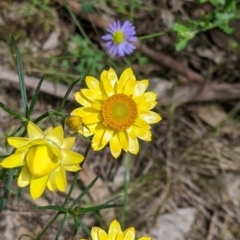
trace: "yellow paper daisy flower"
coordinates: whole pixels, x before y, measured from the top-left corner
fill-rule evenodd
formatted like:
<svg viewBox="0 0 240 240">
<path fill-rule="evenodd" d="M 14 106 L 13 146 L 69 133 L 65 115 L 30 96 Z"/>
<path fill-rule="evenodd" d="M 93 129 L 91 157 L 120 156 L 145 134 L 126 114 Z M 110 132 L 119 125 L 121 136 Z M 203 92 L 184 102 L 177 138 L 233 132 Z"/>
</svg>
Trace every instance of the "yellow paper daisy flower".
<svg viewBox="0 0 240 240">
<path fill-rule="evenodd" d="M 18 178 L 18 187 L 27 187 L 30 183 L 30 194 L 34 200 L 42 195 L 46 187 L 52 191 L 58 190 L 65 191 L 67 186 L 66 177 L 66 171 L 77 172 L 80 168 L 79 163 L 83 161 L 84 157 L 76 152 L 70 150 L 73 146 L 75 142 L 75 138 L 73 137 L 64 138 L 64 134 L 62 126 L 58 126 L 54 128 L 50 127 L 43 132 L 38 126 L 31 122 L 29 122 L 27 126 L 28 137 L 11 137 L 7 138 L 8 144 L 15 148 L 16 148 L 15 152 L 1 162 L 1 167 L 8 168 L 23 167 Z"/>
<path fill-rule="evenodd" d="M 74 94 L 76 101 L 83 106 L 72 111 L 71 115 L 82 117 L 83 127 L 77 131 L 87 137 L 93 135 L 92 142 L 92 146 L 95 151 L 102 150 L 109 142 L 112 155 L 116 158 L 120 155 L 122 149 L 127 152 L 137 154 L 139 150 L 138 138 L 147 141 L 151 141 L 151 136 L 150 125 L 159 122 L 162 116 L 150 110 L 157 104 L 156 99 L 157 95 L 153 92 L 145 92 L 148 86 L 148 80 L 137 81 L 131 67 L 124 70 L 119 79 L 114 71 L 111 67 L 108 71 L 104 70 L 101 74 L 100 81 L 91 76 L 87 76 L 86 79 L 87 89 L 81 89 Z"/>
<path fill-rule="evenodd" d="M 135 228 L 133 227 L 131 227 L 122 232 L 121 227 L 118 221 L 117 220 L 113 220 L 110 225 L 109 227 L 108 234 L 102 229 L 98 227 L 93 227 L 91 230 L 91 236 L 92 240 L 135 240 Z M 146 236 L 138 239 L 139 240 L 151 240 L 151 238 Z M 80 239 L 78 240 L 82 240 L 84 239 Z"/>
</svg>

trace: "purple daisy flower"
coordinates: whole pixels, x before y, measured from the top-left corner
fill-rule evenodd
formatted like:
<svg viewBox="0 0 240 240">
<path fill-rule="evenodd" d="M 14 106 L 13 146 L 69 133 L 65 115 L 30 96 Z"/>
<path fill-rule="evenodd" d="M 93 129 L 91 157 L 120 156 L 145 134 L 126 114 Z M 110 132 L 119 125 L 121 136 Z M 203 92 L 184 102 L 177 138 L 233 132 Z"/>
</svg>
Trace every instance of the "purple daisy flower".
<svg viewBox="0 0 240 240">
<path fill-rule="evenodd" d="M 135 28 L 132 24 L 132 23 L 127 20 L 123 22 L 123 24 L 118 20 L 110 24 L 107 30 L 107 34 L 101 37 L 105 42 L 105 44 L 104 44 L 107 48 L 110 54 L 116 56 L 116 55 L 121 57 L 128 54 L 131 54 L 134 50 L 136 48 L 133 43 L 137 41 L 137 37 L 134 35 L 136 35 Z"/>
</svg>

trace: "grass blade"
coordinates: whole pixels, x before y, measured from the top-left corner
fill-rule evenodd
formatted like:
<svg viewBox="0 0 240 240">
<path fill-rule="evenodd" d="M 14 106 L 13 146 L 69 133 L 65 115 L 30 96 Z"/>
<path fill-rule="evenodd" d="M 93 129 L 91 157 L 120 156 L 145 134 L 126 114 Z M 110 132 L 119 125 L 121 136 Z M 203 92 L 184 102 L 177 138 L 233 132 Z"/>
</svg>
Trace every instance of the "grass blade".
<svg viewBox="0 0 240 240">
<path fill-rule="evenodd" d="M 77 222 L 87 234 L 88 236 L 92 236 L 91 235 L 90 231 L 87 227 L 79 218 L 75 217 Z"/>
<path fill-rule="evenodd" d="M 38 95 L 40 91 L 41 86 L 44 79 L 44 75 L 39 81 L 36 89 L 31 102 L 27 115 L 27 118 L 29 121 L 30 115 L 36 102 Z"/>
<path fill-rule="evenodd" d="M 89 192 L 89 191 L 93 186 L 99 177 L 100 176 L 96 176 L 90 184 L 83 190 L 79 196 L 75 199 L 70 207 L 71 210 L 75 204 L 86 194 Z"/>
<path fill-rule="evenodd" d="M 10 187 L 12 183 L 15 169 L 11 169 L 10 168 L 9 173 L 6 185 L 4 191 L 4 193 L 0 200 L 0 212 L 2 211 L 5 205 L 9 195 L 10 189 Z"/>
<path fill-rule="evenodd" d="M 17 69 L 19 80 L 20 91 L 21 93 L 22 102 L 24 110 L 25 116 L 27 116 L 28 112 L 27 97 L 26 92 L 26 88 L 25 84 L 23 68 L 21 59 L 19 51 L 15 40 L 13 36 L 11 36 L 11 39 L 13 46 L 14 51 L 16 55 L 17 65 Z"/>
<path fill-rule="evenodd" d="M 62 100 L 59 111 L 60 113 L 63 109 L 63 107 L 64 107 L 68 97 L 71 92 L 73 88 L 79 81 L 79 83 L 83 80 L 80 78 L 78 79 L 71 84 L 65 94 Z"/>
<path fill-rule="evenodd" d="M 64 224 L 66 220 L 67 214 L 64 214 L 64 216 L 59 226 L 58 225 L 58 230 L 56 235 L 55 240 L 58 240 L 63 229 Z"/>
</svg>

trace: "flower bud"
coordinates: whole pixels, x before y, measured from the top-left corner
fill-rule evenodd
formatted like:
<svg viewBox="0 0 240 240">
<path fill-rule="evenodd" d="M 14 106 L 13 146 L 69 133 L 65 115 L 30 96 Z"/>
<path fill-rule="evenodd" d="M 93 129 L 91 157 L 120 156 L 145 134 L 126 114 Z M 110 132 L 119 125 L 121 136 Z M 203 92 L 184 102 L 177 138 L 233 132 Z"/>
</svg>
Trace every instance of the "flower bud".
<svg viewBox="0 0 240 240">
<path fill-rule="evenodd" d="M 67 117 L 65 121 L 71 132 L 72 131 L 76 131 L 82 129 L 82 118 L 78 116 L 74 115 L 72 116 Z"/>
</svg>

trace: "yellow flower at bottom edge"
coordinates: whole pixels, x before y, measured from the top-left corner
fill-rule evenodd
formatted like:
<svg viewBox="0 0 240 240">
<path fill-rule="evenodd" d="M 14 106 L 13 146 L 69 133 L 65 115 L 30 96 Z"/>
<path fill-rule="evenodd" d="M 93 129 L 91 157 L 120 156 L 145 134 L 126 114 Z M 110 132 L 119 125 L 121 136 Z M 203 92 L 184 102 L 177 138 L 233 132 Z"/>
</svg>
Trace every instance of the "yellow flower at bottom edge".
<svg viewBox="0 0 240 240">
<path fill-rule="evenodd" d="M 145 92 L 148 86 L 148 80 L 137 81 L 131 67 L 124 70 L 119 79 L 114 71 L 111 67 L 108 71 L 104 70 L 101 74 L 99 81 L 93 77 L 89 76 L 86 77 L 86 83 L 88 88 L 80 90 L 74 94 L 75 100 L 84 107 L 77 108 L 72 111 L 71 115 L 82 117 L 83 127 L 77 132 L 87 137 L 93 135 L 92 142 L 92 148 L 96 151 L 100 150 L 106 146 L 109 142 L 112 155 L 116 158 L 120 155 L 122 149 L 127 152 L 137 154 L 139 150 L 138 138 L 139 138 L 145 141 L 151 141 L 151 129 L 150 125 L 159 122 L 162 116 L 150 110 L 157 104 L 156 99 L 157 95 L 153 92 Z"/>
<path fill-rule="evenodd" d="M 11 137 L 7 138 L 8 144 L 16 149 L 14 153 L 2 161 L 0 165 L 5 168 L 23 167 L 18 178 L 18 187 L 27 187 L 30 183 L 30 194 L 34 200 L 42 195 L 46 187 L 52 191 L 58 190 L 65 191 L 67 186 L 66 175 L 66 171 L 75 172 L 80 169 L 79 163 L 83 161 L 84 157 L 76 152 L 70 150 L 73 146 L 75 142 L 75 137 L 64 138 L 64 134 L 62 126 L 58 126 L 54 128 L 50 127 L 43 132 L 38 126 L 31 122 L 29 122 L 27 126 L 28 137 Z"/>
<path fill-rule="evenodd" d="M 135 228 L 133 227 L 128 228 L 123 232 L 122 233 L 121 227 L 118 221 L 117 220 L 113 220 L 110 225 L 109 227 L 108 234 L 102 229 L 98 227 L 93 227 L 91 230 L 91 239 L 94 240 L 135 240 Z M 142 237 L 137 240 L 151 240 L 151 238 L 146 236 Z M 80 239 L 78 240 L 82 240 L 84 239 Z"/>
</svg>

